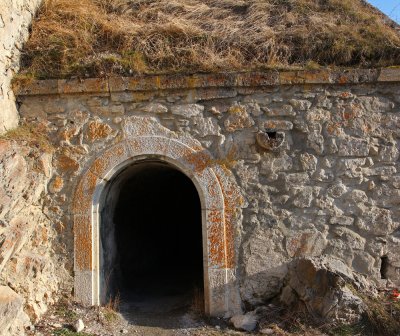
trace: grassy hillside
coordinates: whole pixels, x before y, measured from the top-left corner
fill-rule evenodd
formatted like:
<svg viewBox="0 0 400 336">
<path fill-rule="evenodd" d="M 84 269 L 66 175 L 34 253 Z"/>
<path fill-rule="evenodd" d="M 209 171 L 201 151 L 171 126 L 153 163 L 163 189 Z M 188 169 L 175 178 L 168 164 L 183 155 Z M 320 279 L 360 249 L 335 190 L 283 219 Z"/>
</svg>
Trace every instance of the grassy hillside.
<svg viewBox="0 0 400 336">
<path fill-rule="evenodd" d="M 23 51 L 23 73 L 40 78 L 54 78 L 100 76 L 115 74 L 182 72 L 206 72 L 259 69 L 263 68 L 297 66 L 315 67 L 319 66 L 374 67 L 400 64 L 400 33 L 388 23 L 384 16 L 360 0 L 184 0 L 45 0 L 32 27 L 32 34 Z"/>
</svg>

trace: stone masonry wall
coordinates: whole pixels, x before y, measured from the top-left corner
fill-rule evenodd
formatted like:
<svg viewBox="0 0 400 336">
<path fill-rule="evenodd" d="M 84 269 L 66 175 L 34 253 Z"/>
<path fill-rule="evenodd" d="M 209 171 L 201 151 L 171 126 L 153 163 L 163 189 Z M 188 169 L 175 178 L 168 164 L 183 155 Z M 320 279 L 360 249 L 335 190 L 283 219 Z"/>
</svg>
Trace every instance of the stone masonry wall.
<svg viewBox="0 0 400 336">
<path fill-rule="evenodd" d="M 375 284 L 384 285 L 389 281 L 400 287 L 400 206 L 399 142 L 400 138 L 400 97 L 399 74 L 393 79 L 371 80 L 377 71 L 361 72 L 355 75 L 337 75 L 333 81 L 324 73 L 280 74 L 280 86 L 270 79 L 275 75 L 235 77 L 230 85 L 223 77 L 204 78 L 204 85 L 189 78 L 182 83 L 177 79 L 154 78 L 150 80 L 125 79 L 36 82 L 20 91 L 21 117 L 29 123 L 46 122 L 48 133 L 56 148 L 53 160 L 53 176 L 48 188 L 49 196 L 45 198 L 50 220 L 64 229 L 61 241 L 63 253 L 61 262 L 72 271 L 73 240 L 70 199 L 78 179 L 91 162 L 107 148 L 120 141 L 124 122 L 127 118 L 155 118 L 163 127 L 194 139 L 211 153 L 217 163 L 232 171 L 245 199 L 242 209 L 242 225 L 236 228 L 237 241 L 236 260 L 242 302 L 252 305 L 264 302 L 280 292 L 289 261 L 297 257 L 327 255 L 341 260 L 355 272 L 362 274 Z"/>
<path fill-rule="evenodd" d="M 47 306 L 57 299 L 54 294 L 59 291 L 59 283 L 62 278 L 62 267 L 56 267 L 55 253 L 52 241 L 56 239 L 57 233 L 43 208 L 43 198 L 47 192 L 47 184 L 52 173 L 52 155 L 22 141 L 0 139 L 0 321 L 0 335 L 24 335 L 24 327 L 37 320 L 47 309 Z"/>
<path fill-rule="evenodd" d="M 27 40 L 29 32 L 29 26 L 36 10 L 42 0 L 2 0 L 0 6 L 0 112 L 0 134 L 9 129 L 16 127 L 19 119 L 15 102 L 15 98 L 11 86 L 11 82 L 12 78 L 19 68 L 19 58 L 23 43 Z"/>
</svg>

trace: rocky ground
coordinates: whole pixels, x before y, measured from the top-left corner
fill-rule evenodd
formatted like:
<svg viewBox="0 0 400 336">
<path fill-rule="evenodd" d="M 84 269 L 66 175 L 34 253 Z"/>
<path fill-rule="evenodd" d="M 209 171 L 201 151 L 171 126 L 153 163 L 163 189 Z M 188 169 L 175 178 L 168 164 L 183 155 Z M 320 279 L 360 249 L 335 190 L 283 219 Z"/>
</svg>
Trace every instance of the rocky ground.
<svg viewBox="0 0 400 336">
<path fill-rule="evenodd" d="M 161 313 L 151 313 L 142 312 L 135 314 L 126 312 L 127 305 L 122 304 L 117 312 L 114 307 L 97 307 L 87 308 L 75 303 L 61 302 L 51 308 L 45 316 L 29 331 L 27 335 L 44 336 L 110 336 L 123 335 L 148 336 L 189 336 L 256 335 L 270 335 L 283 336 L 298 335 L 321 336 L 326 334 L 316 329 L 302 325 L 292 318 L 278 319 L 279 323 L 271 323 L 271 319 L 266 319 L 260 323 L 259 329 L 253 332 L 247 332 L 235 330 L 231 323 L 227 320 L 215 318 L 206 318 L 192 307 L 188 309 L 179 309 Z M 275 306 L 269 313 L 281 313 Z M 77 332 L 78 323 L 83 330 Z M 282 329 L 279 324 L 287 330 L 291 329 L 291 333 Z M 289 323 L 291 327 L 287 328 Z"/>
</svg>

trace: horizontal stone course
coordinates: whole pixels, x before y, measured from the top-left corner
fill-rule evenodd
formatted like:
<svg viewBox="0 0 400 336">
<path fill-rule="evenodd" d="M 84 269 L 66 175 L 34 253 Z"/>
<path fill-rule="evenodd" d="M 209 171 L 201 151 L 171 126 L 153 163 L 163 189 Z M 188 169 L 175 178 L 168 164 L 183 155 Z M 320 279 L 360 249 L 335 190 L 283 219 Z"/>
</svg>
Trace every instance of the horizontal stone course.
<svg viewBox="0 0 400 336">
<path fill-rule="evenodd" d="M 34 80 L 23 82 L 15 87 L 16 95 L 20 96 L 27 95 L 60 94 L 103 92 L 143 91 L 212 88 L 257 87 L 263 87 L 294 84 L 354 84 L 361 83 L 394 82 L 400 81 L 400 68 L 377 69 L 327 70 L 313 70 L 283 71 L 271 70 L 263 72 L 235 73 L 198 74 L 188 75 L 157 75 L 122 77 L 111 77 L 107 79 L 98 78 L 80 79 L 74 79 Z"/>
</svg>

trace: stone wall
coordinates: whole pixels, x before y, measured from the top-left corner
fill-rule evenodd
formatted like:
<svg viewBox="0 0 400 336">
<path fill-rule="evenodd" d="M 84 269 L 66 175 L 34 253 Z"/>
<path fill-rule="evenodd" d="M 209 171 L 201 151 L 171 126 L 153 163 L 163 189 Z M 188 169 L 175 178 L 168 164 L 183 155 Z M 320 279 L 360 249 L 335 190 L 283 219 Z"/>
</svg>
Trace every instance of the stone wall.
<svg viewBox="0 0 400 336">
<path fill-rule="evenodd" d="M 135 118 L 155 118 L 161 127 L 197 143 L 214 157 L 214 163 L 233 173 L 246 202 L 236 205 L 242 212 L 242 224 L 235 228 L 236 242 L 235 260 L 242 302 L 252 305 L 261 303 L 280 293 L 289 262 L 295 258 L 325 255 L 340 260 L 357 274 L 362 274 L 373 283 L 385 286 L 388 281 L 400 287 L 399 231 L 400 209 L 399 141 L 400 137 L 400 76 L 397 70 L 355 70 L 347 72 L 300 72 L 162 77 L 97 79 L 81 81 L 37 81 L 22 89 L 19 94 L 21 117 L 29 123 L 44 122 L 56 149 L 53 160 L 53 174 L 45 200 L 51 221 L 63 228 L 61 262 L 72 271 L 73 233 L 70 200 L 80 176 L 104 150 L 122 141 L 124 120 Z"/>
<path fill-rule="evenodd" d="M 0 134 L 9 129 L 16 127 L 19 119 L 15 103 L 15 98 L 11 88 L 11 82 L 12 78 L 19 68 L 19 58 L 23 43 L 27 40 L 29 32 L 29 27 L 33 16 L 41 0 L 2 0 L 0 8 L 0 112 Z"/>
<path fill-rule="evenodd" d="M 0 285 L 0 319 L 7 324 L 1 324 L 2 335 L 8 335 L 7 330 L 11 326 L 10 334 L 24 335 L 24 327 L 35 321 L 47 310 L 47 306 L 55 301 L 55 294 L 59 289 L 59 283 L 63 273 L 62 268 L 54 265 L 57 261 L 52 241 L 57 238 L 57 233 L 43 208 L 43 199 L 47 192 L 47 184 L 52 173 L 52 155 L 23 141 L 8 140 L 2 139 L 0 143 Z"/>
</svg>

